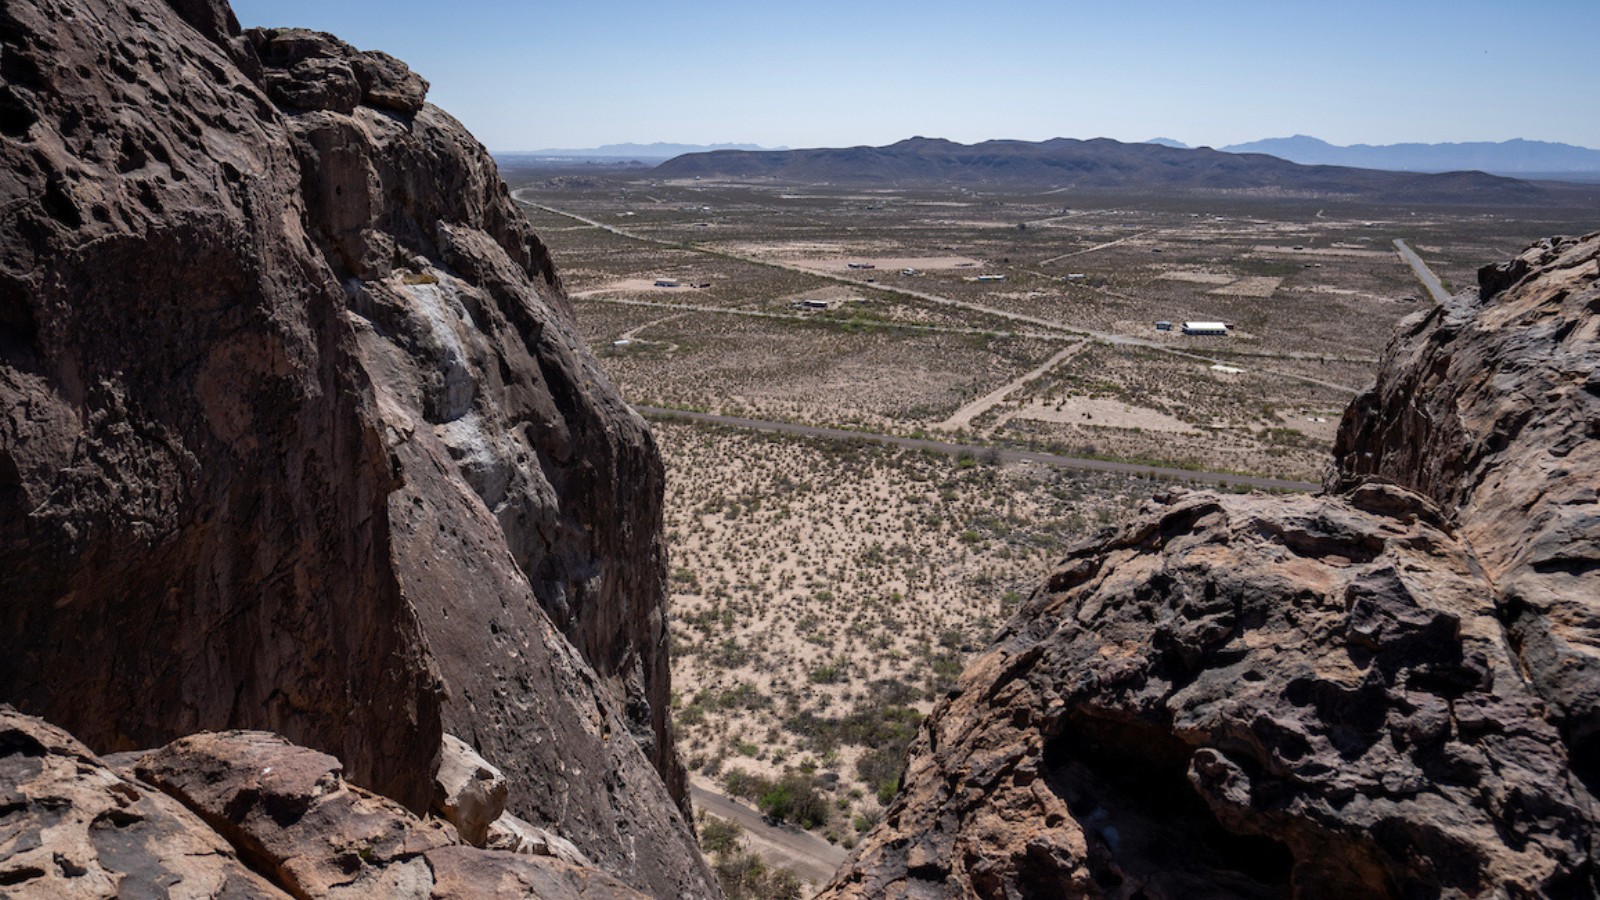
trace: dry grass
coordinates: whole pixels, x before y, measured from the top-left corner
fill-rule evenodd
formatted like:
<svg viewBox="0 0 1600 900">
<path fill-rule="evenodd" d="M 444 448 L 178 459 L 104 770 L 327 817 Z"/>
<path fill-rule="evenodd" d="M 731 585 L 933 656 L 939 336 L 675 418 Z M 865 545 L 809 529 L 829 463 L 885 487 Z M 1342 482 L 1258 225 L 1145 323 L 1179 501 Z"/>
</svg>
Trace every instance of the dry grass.
<svg viewBox="0 0 1600 900">
<path fill-rule="evenodd" d="M 772 437 L 684 424 L 655 425 L 667 464 L 676 714 L 682 750 L 692 769 L 715 779 L 736 771 L 773 778 L 787 770 L 809 772 L 825 784 L 839 814 L 823 830 L 848 843 L 855 817 L 879 814 L 878 784 L 858 771 L 858 762 L 877 745 L 897 755 L 917 718 L 952 684 L 968 653 L 984 645 L 996 626 L 1044 576 L 1069 542 L 1123 515 L 1154 489 L 1145 481 L 1024 466 L 1005 466 L 855 443 Z"/>
</svg>

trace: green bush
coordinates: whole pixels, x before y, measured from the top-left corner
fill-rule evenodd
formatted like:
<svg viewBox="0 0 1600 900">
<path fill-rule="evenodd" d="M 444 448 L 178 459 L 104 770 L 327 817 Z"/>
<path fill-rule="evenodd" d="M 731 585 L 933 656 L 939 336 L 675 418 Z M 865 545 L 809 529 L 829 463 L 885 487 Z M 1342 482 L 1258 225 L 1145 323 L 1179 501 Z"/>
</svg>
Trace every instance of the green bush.
<svg viewBox="0 0 1600 900">
<path fill-rule="evenodd" d="M 793 822 L 805 829 L 817 828 L 827 823 L 829 812 L 827 802 L 811 778 L 791 771 L 784 775 L 757 798 L 757 806 L 764 814 L 781 821 Z"/>
<path fill-rule="evenodd" d="M 898 790 L 903 766 L 904 747 L 896 749 L 892 748 L 877 749 L 869 751 L 857 759 L 856 769 L 858 777 L 869 786 L 881 804 L 887 805 Z"/>
</svg>

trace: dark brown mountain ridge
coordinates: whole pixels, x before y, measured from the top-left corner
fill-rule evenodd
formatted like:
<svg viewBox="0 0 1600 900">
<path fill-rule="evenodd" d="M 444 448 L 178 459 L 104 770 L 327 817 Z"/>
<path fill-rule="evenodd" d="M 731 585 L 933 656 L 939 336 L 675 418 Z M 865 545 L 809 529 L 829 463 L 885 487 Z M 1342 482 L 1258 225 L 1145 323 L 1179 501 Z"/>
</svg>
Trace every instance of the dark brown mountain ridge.
<svg viewBox="0 0 1600 900">
<path fill-rule="evenodd" d="M 1594 203 L 1595 191 L 1571 186 L 1559 188 L 1475 171 L 1428 174 L 1389 172 L 1334 166 L 1304 166 L 1262 154 L 1233 154 L 1205 148 L 1186 149 L 1150 144 L 1128 144 L 1109 139 L 1080 140 L 1060 138 L 1039 142 L 996 140 L 966 146 L 946 140 L 917 137 L 886 146 L 776 151 L 719 151 L 689 154 L 666 161 L 651 171 L 653 175 L 671 178 L 768 179 L 787 182 L 912 186 L 928 184 L 1180 194 L 1252 194 L 1264 197 L 1315 197 L 1422 205 L 1536 206 L 1553 203 Z"/>
</svg>

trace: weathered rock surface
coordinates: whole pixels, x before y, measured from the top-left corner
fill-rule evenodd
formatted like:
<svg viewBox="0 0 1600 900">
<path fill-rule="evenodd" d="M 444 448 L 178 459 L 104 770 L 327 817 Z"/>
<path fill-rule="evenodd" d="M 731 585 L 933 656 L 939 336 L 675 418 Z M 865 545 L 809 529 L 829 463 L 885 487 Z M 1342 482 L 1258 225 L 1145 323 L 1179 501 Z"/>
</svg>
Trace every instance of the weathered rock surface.
<svg viewBox="0 0 1600 900">
<path fill-rule="evenodd" d="M 1334 488 L 1372 477 L 1405 485 L 1428 495 L 1449 512 L 1485 572 L 1522 665 L 1563 732 L 1576 771 L 1594 794 L 1600 787 L 1600 469 L 1600 235 L 1542 241 L 1514 260 L 1482 269 L 1479 290 L 1416 321 L 1395 339 L 1376 386 L 1351 405 L 1340 427 Z"/>
<path fill-rule="evenodd" d="M 1540 246 L 1511 267 L 1485 270 L 1485 289 L 1408 323 L 1389 351 L 1376 387 L 1352 406 L 1340 433 L 1338 473 L 1324 496 L 1288 498 L 1181 493 L 1159 498 L 1129 526 L 1075 549 L 931 714 L 911 752 L 901 794 L 823 894 L 829 897 L 1477 897 L 1587 897 L 1596 895 L 1593 711 L 1596 603 L 1600 601 L 1600 497 L 1596 497 L 1600 304 L 1595 237 Z"/>
<path fill-rule="evenodd" d="M 507 813 L 500 816 L 489 826 L 486 846 L 491 849 L 504 850 L 509 852 L 553 857 L 577 866 L 592 867 L 592 863 L 569 841 Z"/>
<path fill-rule="evenodd" d="M 431 810 L 453 824 L 463 840 L 472 846 L 481 847 L 486 845 L 491 825 L 503 815 L 508 794 L 508 785 L 503 775 L 462 741 L 446 733 L 436 778 Z"/>
<path fill-rule="evenodd" d="M 60 729 L 0 706 L 0 766 L 7 792 L 0 801 L 0 882 L 8 896 L 65 897 L 175 897 L 422 898 L 537 897 L 642 898 L 613 876 L 549 859 L 464 847 L 454 829 L 440 821 L 421 821 L 393 801 L 344 783 L 337 760 L 260 731 L 194 735 L 111 767 Z"/>
<path fill-rule="evenodd" d="M 172 896 L 201 897 L 282 898 L 288 896 L 242 863 L 231 845 L 176 801 L 156 789 L 113 771 L 64 731 L 0 705 L 0 894 L 20 898 L 75 898 Z"/>
<path fill-rule="evenodd" d="M 659 458 L 645 426 L 617 397 L 579 342 L 548 254 L 511 203 L 488 155 L 452 118 L 425 102 L 426 83 L 396 60 L 309 31 L 240 31 L 225 3 L 202 0 L 13 0 L 0 18 L 0 409 L 0 697 L 63 726 L 101 753 L 158 745 L 201 729 L 262 728 L 344 759 L 352 780 L 419 811 L 427 807 L 442 733 L 457 734 L 506 775 L 512 812 L 575 843 L 595 863 L 660 896 L 716 893 L 680 811 L 686 795 L 669 727 Z"/>
</svg>

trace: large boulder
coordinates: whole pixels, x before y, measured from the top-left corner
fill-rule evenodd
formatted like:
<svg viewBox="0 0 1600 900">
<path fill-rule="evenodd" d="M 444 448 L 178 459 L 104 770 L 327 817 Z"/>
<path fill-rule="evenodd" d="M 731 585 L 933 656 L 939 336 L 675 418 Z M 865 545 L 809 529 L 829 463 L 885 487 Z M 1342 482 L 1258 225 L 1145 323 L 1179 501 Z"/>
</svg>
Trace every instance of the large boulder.
<svg viewBox="0 0 1600 900">
<path fill-rule="evenodd" d="M 683 774 L 669 728 L 660 460 L 645 423 L 620 400 L 579 340 L 549 255 L 512 203 L 487 153 L 455 120 L 424 101 L 426 82 L 396 61 L 309 31 L 242 32 L 221 0 L 15 0 L 0 13 L 0 204 L 0 560 L 0 698 L 62 725 L 99 753 L 153 746 L 205 729 L 267 729 L 343 760 L 351 780 L 421 812 L 428 805 L 443 732 L 458 735 L 507 777 L 511 812 L 572 842 L 599 865 L 658 895 L 716 893 L 687 823 Z"/>
<path fill-rule="evenodd" d="M 458 738 L 446 734 L 436 775 L 432 811 L 448 820 L 468 844 L 478 847 L 487 845 L 491 825 L 504 814 L 509 786 L 501 773 Z"/>
<path fill-rule="evenodd" d="M 1405 324 L 1389 350 L 1376 386 L 1350 407 L 1340 434 L 1338 468 L 1325 495 L 1287 498 L 1178 492 L 1158 498 L 1129 525 L 1075 548 L 936 708 L 911 749 L 900 795 L 824 892 L 825 897 L 1351 897 L 1593 897 L 1597 889 L 1594 725 L 1596 604 L 1600 594 L 1600 495 L 1596 495 L 1600 305 L 1599 236 L 1543 243 L 1510 267 L 1485 270 L 1484 288 Z"/>
</svg>

